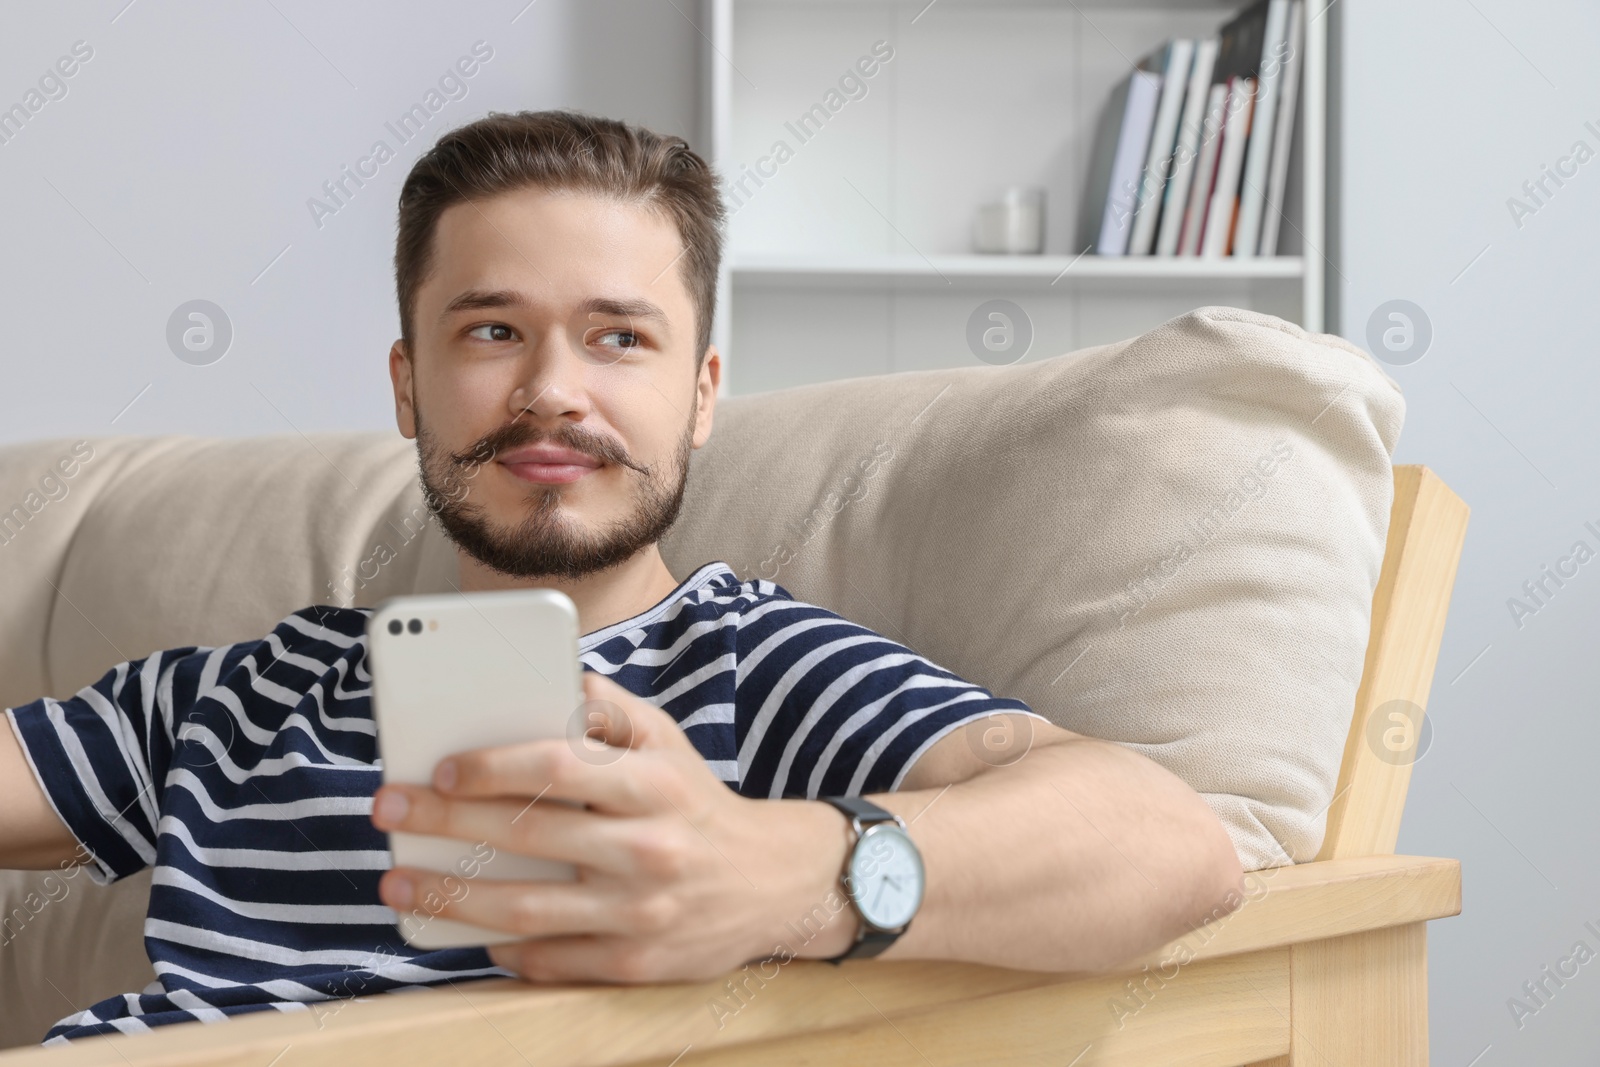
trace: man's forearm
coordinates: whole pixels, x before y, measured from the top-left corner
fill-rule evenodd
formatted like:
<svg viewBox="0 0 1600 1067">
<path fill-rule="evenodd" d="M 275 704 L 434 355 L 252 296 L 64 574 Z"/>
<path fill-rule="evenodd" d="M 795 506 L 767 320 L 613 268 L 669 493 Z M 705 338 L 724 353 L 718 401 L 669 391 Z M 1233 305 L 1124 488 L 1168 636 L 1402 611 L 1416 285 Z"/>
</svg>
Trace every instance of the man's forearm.
<svg viewBox="0 0 1600 1067">
<path fill-rule="evenodd" d="M 926 897 L 909 930 L 882 957 L 956 959 L 1024 969 L 1085 972 L 1111 968 L 1227 912 L 1240 901 L 1241 869 L 1229 838 L 1205 802 L 1179 779 L 1153 762 L 1121 746 L 1087 738 L 1041 744 L 1012 766 L 994 768 L 943 788 L 875 795 L 870 799 L 905 819 L 926 865 Z M 805 943 L 795 954 L 823 958 L 849 947 L 856 927 L 855 913 L 834 894 L 834 908 L 789 901 L 790 910 L 802 913 L 784 924 L 788 944 L 803 930 Z M 824 853 L 809 893 L 822 901 L 834 888 L 847 845 L 842 817 L 824 804 L 809 803 L 793 825 Z"/>
<path fill-rule="evenodd" d="M 82 862 L 84 854 L 77 846 L 77 842 L 51 806 L 30 767 L 10 722 L 0 713 L 0 869 L 47 869 Z"/>
<path fill-rule="evenodd" d="M 456 901 L 437 872 L 398 867 L 382 878 L 383 902 L 400 911 L 435 894 L 443 917 L 514 933 L 523 939 L 491 950 L 496 963 L 534 981 L 642 981 L 709 979 L 745 961 L 838 956 L 855 940 L 859 919 L 840 882 L 853 837 L 843 813 L 824 801 L 743 797 L 715 775 L 672 717 L 595 672 L 585 672 L 585 694 L 626 710 L 631 758 L 592 765 L 564 741 L 549 740 L 455 754 L 440 769 L 441 788 L 390 784 L 378 792 L 373 819 L 379 829 L 483 841 L 510 852 L 578 864 L 586 873 L 574 882 L 483 881 Z M 902 791 L 870 798 L 903 818 L 924 860 L 927 891 L 910 928 L 884 954 L 891 959 L 949 959 L 1026 969 L 1084 973 L 1115 967 L 1224 913 L 1241 900 L 1242 876 L 1230 840 L 1204 801 L 1179 779 L 1131 749 L 1070 734 L 1034 716 L 1003 712 L 972 721 L 928 744 L 897 784 Z"/>
</svg>

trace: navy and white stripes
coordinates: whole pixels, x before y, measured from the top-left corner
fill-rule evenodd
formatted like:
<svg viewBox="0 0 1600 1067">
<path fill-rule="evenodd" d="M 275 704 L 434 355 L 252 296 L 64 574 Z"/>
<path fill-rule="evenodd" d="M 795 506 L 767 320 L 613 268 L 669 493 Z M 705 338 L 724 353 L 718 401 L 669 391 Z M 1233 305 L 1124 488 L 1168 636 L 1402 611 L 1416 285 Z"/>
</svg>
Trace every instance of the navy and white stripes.
<svg viewBox="0 0 1600 1067">
<path fill-rule="evenodd" d="M 483 949 L 417 950 L 400 940 L 394 912 L 379 902 L 376 882 L 389 864 L 387 838 L 370 824 L 372 796 L 381 781 L 365 653 L 368 610 L 313 606 L 284 619 L 267 638 L 218 648 L 178 648 L 119 665 L 66 701 L 44 699 L 6 712 L 53 806 L 91 855 L 89 874 L 101 883 L 155 866 L 145 937 L 160 986 L 107 1000 L 56 1024 L 47 1041 L 259 1010 L 298 1010 L 336 998 L 499 974 Z M 926 747 L 963 723 L 999 712 L 1030 713 L 1022 703 L 995 697 L 895 643 L 821 608 L 800 603 L 769 581 L 742 582 L 721 562 L 705 565 L 653 609 L 582 638 L 581 662 L 671 713 L 717 775 L 742 795 L 757 797 L 855 795 L 893 790 Z"/>
</svg>

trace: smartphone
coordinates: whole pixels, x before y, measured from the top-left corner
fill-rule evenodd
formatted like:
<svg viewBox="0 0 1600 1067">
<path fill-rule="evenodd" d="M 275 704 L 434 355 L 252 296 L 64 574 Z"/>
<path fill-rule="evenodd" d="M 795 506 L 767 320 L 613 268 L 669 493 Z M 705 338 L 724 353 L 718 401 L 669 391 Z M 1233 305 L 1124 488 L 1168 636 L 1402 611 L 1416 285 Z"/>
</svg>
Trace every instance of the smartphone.
<svg viewBox="0 0 1600 1067">
<path fill-rule="evenodd" d="M 368 621 L 367 635 L 373 706 L 383 783 L 430 785 L 436 764 L 445 756 L 470 749 L 581 735 L 582 692 L 577 610 L 565 593 L 537 589 L 396 597 L 379 603 Z M 461 900 L 478 880 L 572 880 L 576 873 L 570 864 L 514 854 L 487 843 L 407 833 L 390 834 L 393 863 L 455 875 L 445 883 L 450 899 Z M 436 949 L 498 944 L 519 940 L 518 936 L 437 916 L 442 902 L 436 897 L 430 910 L 425 899 L 397 920 L 403 939 L 415 948 Z"/>
</svg>

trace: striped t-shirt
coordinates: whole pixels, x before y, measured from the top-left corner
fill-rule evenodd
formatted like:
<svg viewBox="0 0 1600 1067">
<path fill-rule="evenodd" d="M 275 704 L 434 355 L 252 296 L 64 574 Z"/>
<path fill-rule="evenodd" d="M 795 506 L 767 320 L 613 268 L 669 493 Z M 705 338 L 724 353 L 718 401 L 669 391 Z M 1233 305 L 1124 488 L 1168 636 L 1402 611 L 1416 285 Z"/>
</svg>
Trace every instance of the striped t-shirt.
<svg viewBox="0 0 1600 1067">
<path fill-rule="evenodd" d="M 158 979 L 141 992 L 111 998 L 56 1023 L 46 1042 L 268 1009 L 326 1011 L 336 998 L 508 973 L 495 967 L 483 948 L 426 951 L 408 946 L 398 934 L 396 913 L 378 901 L 378 878 L 390 865 L 387 836 L 369 822 L 381 776 L 366 659 L 367 610 L 318 606 L 295 612 L 263 639 L 216 648 L 178 648 L 119 665 L 68 700 L 43 699 L 6 712 L 54 808 L 89 854 L 89 876 L 101 884 L 153 866 L 153 886 L 143 935 Z M 815 797 L 892 791 L 927 747 L 962 724 L 998 713 L 1031 713 L 1021 702 L 996 697 L 897 644 L 762 580 L 741 582 L 723 562 L 706 564 L 652 609 L 581 638 L 581 662 L 670 713 L 721 780 L 746 797 Z"/>
</svg>

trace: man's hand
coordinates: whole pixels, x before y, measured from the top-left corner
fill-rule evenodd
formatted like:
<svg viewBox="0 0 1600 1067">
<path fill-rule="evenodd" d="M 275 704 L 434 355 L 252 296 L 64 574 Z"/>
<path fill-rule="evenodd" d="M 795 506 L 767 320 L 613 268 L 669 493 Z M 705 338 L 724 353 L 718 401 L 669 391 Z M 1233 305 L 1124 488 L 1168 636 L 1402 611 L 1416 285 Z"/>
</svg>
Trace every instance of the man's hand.
<svg viewBox="0 0 1600 1067">
<path fill-rule="evenodd" d="M 378 792 L 373 821 L 379 828 L 450 837 L 577 865 L 575 882 L 515 882 L 473 877 L 463 895 L 457 876 L 397 868 L 379 883 L 383 902 L 404 913 L 425 901 L 428 912 L 528 938 L 490 951 L 497 964 L 534 980 L 643 982 L 713 978 L 759 957 L 832 957 L 851 945 L 859 921 L 838 887 L 850 836 L 843 814 L 818 801 L 744 799 L 716 778 L 670 716 L 599 675 L 584 674 L 593 745 L 556 740 L 463 753 L 440 762 L 432 787 L 388 786 Z M 947 734 L 921 754 L 896 791 L 869 798 L 905 819 L 925 863 L 927 893 L 909 930 L 882 954 L 885 959 L 948 959 L 1027 969 L 1096 974 L 1129 961 L 1239 906 L 1240 864 L 1223 827 L 1202 798 L 1168 771 L 1126 747 L 1086 738 L 1033 719 L 1001 714 Z M 1011 748 L 991 752 L 990 735 L 1009 736 Z"/>
<path fill-rule="evenodd" d="M 819 802 L 744 799 L 716 778 L 672 717 L 597 673 L 583 673 L 591 729 L 581 743 L 553 740 L 472 751 L 448 757 L 436 767 L 432 788 L 388 784 L 376 794 L 373 821 L 378 828 L 486 842 L 496 849 L 575 864 L 574 882 L 519 882 L 476 878 L 462 892 L 446 893 L 443 874 L 411 868 L 394 868 L 379 883 L 383 902 L 400 912 L 411 910 L 432 893 L 444 902 L 437 915 L 525 936 L 527 940 L 490 949 L 496 964 L 532 980 L 641 982 L 711 978 L 796 940 L 785 924 L 813 916 L 836 889 L 849 839 L 843 815 Z M 854 937 L 854 912 L 845 906 L 795 954 L 821 957 L 842 951 Z"/>
</svg>

